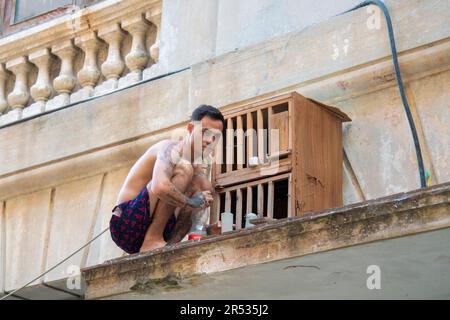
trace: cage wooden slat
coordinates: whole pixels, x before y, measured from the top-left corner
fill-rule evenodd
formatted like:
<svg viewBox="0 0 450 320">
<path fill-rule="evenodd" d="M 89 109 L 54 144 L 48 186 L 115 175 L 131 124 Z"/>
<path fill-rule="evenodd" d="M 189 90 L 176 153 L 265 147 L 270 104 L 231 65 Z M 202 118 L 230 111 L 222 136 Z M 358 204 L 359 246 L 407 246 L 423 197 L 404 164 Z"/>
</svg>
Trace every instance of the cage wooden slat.
<svg viewBox="0 0 450 320">
<path fill-rule="evenodd" d="M 214 154 L 214 159 L 215 163 L 214 170 L 214 175 L 216 176 L 221 174 L 222 173 L 223 155 L 223 143 L 224 139 L 222 135 L 221 134 L 216 143 Z"/>
<path fill-rule="evenodd" d="M 227 122 L 226 139 L 226 172 L 230 172 L 233 170 L 234 154 L 234 131 L 232 118 L 228 118 Z"/>
<path fill-rule="evenodd" d="M 242 221 L 242 201 L 243 203 L 242 191 L 241 189 L 237 189 L 236 192 L 236 230 L 240 230 L 241 229 Z"/>
<path fill-rule="evenodd" d="M 252 199 L 253 197 L 252 192 L 252 188 L 251 186 L 247 186 L 247 198 L 246 209 L 246 213 L 251 213 L 252 211 Z"/>
<path fill-rule="evenodd" d="M 244 138 L 243 121 L 242 116 L 238 116 L 237 119 L 236 131 L 237 139 L 237 168 L 238 170 L 243 169 L 244 159 L 245 146 L 244 143 Z"/>
<path fill-rule="evenodd" d="M 258 217 L 263 217 L 264 209 L 264 193 L 263 184 L 258 184 L 257 189 L 257 205 Z"/>
<path fill-rule="evenodd" d="M 247 168 L 249 165 L 249 159 L 254 156 L 254 133 L 255 131 L 253 125 L 253 120 L 251 112 L 247 114 L 246 118 L 247 124 L 246 136 L 247 142 Z"/>
<path fill-rule="evenodd" d="M 228 190 L 225 194 L 225 212 L 231 212 L 231 192 L 229 191 Z"/>
<path fill-rule="evenodd" d="M 288 217 L 292 217 L 295 215 L 292 211 L 292 199 L 294 198 L 292 192 L 293 191 L 292 184 L 292 174 L 289 174 L 288 187 L 288 214 L 287 212 Z"/>
<path fill-rule="evenodd" d="M 271 105 L 269 108 L 268 106 L 268 125 L 267 129 L 268 139 L 267 154 L 270 156 L 272 153 L 272 148 L 271 141 L 272 143 L 271 137 L 272 121 L 271 121 L 273 113 L 273 109 Z"/>
<path fill-rule="evenodd" d="M 222 193 L 229 191 L 233 191 L 239 188 L 250 187 L 256 186 L 260 184 L 266 183 L 270 181 L 278 181 L 287 179 L 289 177 L 290 173 L 285 173 L 278 175 L 260 179 L 255 181 L 244 183 L 237 185 L 223 188 L 223 189 L 219 191 Z"/>
<path fill-rule="evenodd" d="M 257 109 L 257 135 L 258 155 L 259 162 L 260 164 L 264 163 L 264 131 L 263 114 L 261 109 Z"/>
<path fill-rule="evenodd" d="M 220 213 L 220 205 L 221 207 L 220 194 L 218 193 L 217 192 L 214 196 L 214 207 L 212 211 L 213 213 L 211 217 L 211 223 L 215 223 L 215 222 L 219 221 Z"/>
<path fill-rule="evenodd" d="M 268 184 L 267 207 L 267 217 L 269 218 L 273 218 L 274 194 L 274 185 L 273 181 L 270 181 Z"/>
</svg>

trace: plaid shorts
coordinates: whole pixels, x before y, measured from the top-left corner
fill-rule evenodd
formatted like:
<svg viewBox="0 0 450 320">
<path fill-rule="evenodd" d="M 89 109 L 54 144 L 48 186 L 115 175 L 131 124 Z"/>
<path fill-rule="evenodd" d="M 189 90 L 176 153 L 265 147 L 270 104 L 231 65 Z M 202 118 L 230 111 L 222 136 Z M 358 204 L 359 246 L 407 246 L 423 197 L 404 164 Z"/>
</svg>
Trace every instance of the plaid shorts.
<svg viewBox="0 0 450 320">
<path fill-rule="evenodd" d="M 113 214 L 110 221 L 110 230 L 112 239 L 121 249 L 130 254 L 139 252 L 144 240 L 147 231 L 151 223 L 152 219 L 149 210 L 149 195 L 146 185 L 134 199 L 127 201 L 115 206 L 112 210 Z M 166 225 L 163 234 L 164 240 L 167 241 L 171 232 L 175 226 L 176 220 L 175 215 L 173 214 Z"/>
</svg>

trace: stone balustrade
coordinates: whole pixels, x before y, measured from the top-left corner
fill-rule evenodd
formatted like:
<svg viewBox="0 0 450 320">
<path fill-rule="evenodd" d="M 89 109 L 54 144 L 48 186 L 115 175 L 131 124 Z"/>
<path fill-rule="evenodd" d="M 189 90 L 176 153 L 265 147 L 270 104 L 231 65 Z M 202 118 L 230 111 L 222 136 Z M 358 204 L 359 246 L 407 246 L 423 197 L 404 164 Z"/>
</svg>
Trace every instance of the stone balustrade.
<svg viewBox="0 0 450 320">
<path fill-rule="evenodd" d="M 61 17 L 19 33 L 0 39 L 0 127 L 47 111 L 61 108 L 70 104 L 126 87 L 149 77 L 159 58 L 159 33 L 161 21 L 162 0 L 108 0 L 84 9 L 76 10 Z"/>
</svg>

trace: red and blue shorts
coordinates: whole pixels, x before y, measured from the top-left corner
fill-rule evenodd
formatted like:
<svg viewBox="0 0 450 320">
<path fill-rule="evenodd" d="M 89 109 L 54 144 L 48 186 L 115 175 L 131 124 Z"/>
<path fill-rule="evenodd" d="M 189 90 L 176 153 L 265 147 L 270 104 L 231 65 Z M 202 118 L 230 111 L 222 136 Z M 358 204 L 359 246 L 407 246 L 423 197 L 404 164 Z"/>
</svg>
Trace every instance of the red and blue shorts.
<svg viewBox="0 0 450 320">
<path fill-rule="evenodd" d="M 115 206 L 112 210 L 113 214 L 110 221 L 110 230 L 112 239 L 121 249 L 130 254 L 139 252 L 144 240 L 147 231 L 151 223 L 152 219 L 149 210 L 149 195 L 146 185 L 134 199 L 127 201 Z M 175 215 L 173 214 L 166 225 L 163 234 L 164 240 L 167 241 L 171 232 L 175 226 L 176 220 Z"/>
</svg>

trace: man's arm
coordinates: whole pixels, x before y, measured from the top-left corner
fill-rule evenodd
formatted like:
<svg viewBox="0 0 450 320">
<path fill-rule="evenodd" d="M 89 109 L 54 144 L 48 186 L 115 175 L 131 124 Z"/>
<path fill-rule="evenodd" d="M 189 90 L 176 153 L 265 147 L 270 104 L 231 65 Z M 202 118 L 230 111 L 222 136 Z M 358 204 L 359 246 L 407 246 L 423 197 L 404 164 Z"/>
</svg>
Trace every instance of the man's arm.
<svg viewBox="0 0 450 320">
<path fill-rule="evenodd" d="M 189 198 L 180 191 L 175 186 L 171 181 L 176 163 L 179 159 L 172 159 L 172 156 L 177 157 L 179 156 L 179 151 L 175 149 L 177 147 L 176 143 L 170 143 L 164 147 L 162 151 L 158 153 L 156 161 L 155 161 L 153 177 L 151 183 L 151 190 L 161 200 L 173 206 L 182 208 L 188 206 L 195 208 L 199 208 L 205 205 L 206 200 L 204 193 L 198 193 Z"/>
<path fill-rule="evenodd" d="M 171 244 L 180 242 L 185 236 L 191 228 L 192 224 L 191 215 L 205 209 L 203 208 L 197 208 L 185 207 L 180 210 L 178 214 L 177 221 L 175 226 L 171 233 L 168 243 Z M 188 195 L 194 194 L 198 192 L 207 191 L 211 191 L 212 187 L 211 183 L 207 177 L 204 173 L 200 166 L 194 170 L 193 184 L 191 184 L 190 189 Z M 214 226 L 210 226 L 207 230 L 208 234 L 217 234 L 217 232 L 210 232 Z M 208 207 L 211 202 L 208 202 Z"/>
</svg>

